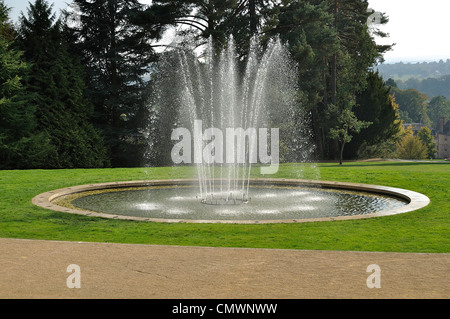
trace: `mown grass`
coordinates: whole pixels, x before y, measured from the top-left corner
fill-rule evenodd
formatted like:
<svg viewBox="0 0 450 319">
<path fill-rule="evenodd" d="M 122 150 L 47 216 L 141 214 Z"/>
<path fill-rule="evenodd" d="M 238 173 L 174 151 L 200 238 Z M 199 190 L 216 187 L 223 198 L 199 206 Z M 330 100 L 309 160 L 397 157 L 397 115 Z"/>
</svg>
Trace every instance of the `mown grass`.
<svg viewBox="0 0 450 319">
<path fill-rule="evenodd" d="M 31 200 L 35 195 L 50 190 L 75 185 L 115 181 L 153 179 L 186 178 L 192 176 L 193 170 L 187 167 L 167 168 L 139 168 L 0 171 L 0 237 L 57 240 L 151 244 L 229 247 L 247 247 L 325 250 L 419 252 L 450 253 L 449 220 L 450 207 L 449 203 L 450 167 L 448 163 L 378 162 L 346 163 L 342 166 L 334 164 L 282 164 L 278 173 L 269 177 L 284 178 L 303 178 L 374 184 L 410 189 L 427 195 L 431 200 L 430 205 L 417 211 L 393 216 L 358 220 L 305 223 L 245 225 L 233 224 L 218 224 L 160 223 L 105 219 L 55 212 L 31 205 Z"/>
</svg>

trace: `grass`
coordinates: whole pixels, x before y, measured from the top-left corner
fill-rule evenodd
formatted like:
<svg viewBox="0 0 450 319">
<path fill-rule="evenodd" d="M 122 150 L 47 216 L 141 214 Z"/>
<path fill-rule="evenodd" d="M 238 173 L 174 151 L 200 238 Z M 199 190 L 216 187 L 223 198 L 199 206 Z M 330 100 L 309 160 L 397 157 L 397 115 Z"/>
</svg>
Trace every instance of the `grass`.
<svg viewBox="0 0 450 319">
<path fill-rule="evenodd" d="M 153 179 L 186 178 L 191 176 L 193 169 L 184 167 L 170 168 L 138 168 L 51 170 L 32 170 L 0 171 L 0 237 L 72 241 L 204 246 L 229 247 L 247 247 L 324 250 L 371 251 L 450 253 L 449 218 L 450 209 L 448 190 L 450 183 L 450 163 L 431 162 L 370 162 L 346 163 L 342 166 L 331 164 L 302 165 L 294 164 L 281 165 L 278 173 L 270 177 L 283 178 L 306 178 L 382 185 L 409 189 L 427 195 L 431 200 L 430 205 L 417 211 L 393 216 L 358 220 L 288 224 L 267 224 L 255 225 L 219 224 L 159 223 L 106 219 L 60 213 L 33 206 L 30 201 L 35 195 L 50 190 L 75 185 L 115 181 Z"/>
</svg>

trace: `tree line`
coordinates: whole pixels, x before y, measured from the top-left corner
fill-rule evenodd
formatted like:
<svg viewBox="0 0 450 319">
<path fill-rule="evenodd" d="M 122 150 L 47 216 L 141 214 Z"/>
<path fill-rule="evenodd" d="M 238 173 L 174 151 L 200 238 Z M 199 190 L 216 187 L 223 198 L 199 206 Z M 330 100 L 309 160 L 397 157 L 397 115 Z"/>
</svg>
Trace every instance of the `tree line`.
<svg viewBox="0 0 450 319">
<path fill-rule="evenodd" d="M 438 78 L 450 74 L 450 58 L 445 61 L 441 59 L 438 61 L 428 62 L 406 63 L 402 62 L 394 63 L 384 63 L 377 66 L 377 69 L 383 77 L 383 78 L 387 79 L 391 78 L 397 81 L 402 81 L 406 82 L 409 78 L 415 79 L 419 81 L 430 78 Z"/>
<path fill-rule="evenodd" d="M 405 81 L 399 80 L 395 80 L 396 86 L 400 89 L 406 90 L 407 89 L 414 89 L 425 94 L 431 98 L 441 95 L 447 99 L 450 99 L 450 74 L 438 77 L 431 77 L 424 79 L 420 80 L 414 77 L 410 78 Z"/>
<path fill-rule="evenodd" d="M 437 95 L 431 98 L 426 94 L 415 89 L 400 89 L 395 80 L 389 79 L 386 83 L 392 87 L 391 93 L 399 107 L 398 112 L 401 120 L 405 123 L 420 123 L 425 125 L 434 130 L 439 130 L 440 120 L 442 117 L 447 121 L 450 117 L 450 101 L 444 95 Z"/>
<path fill-rule="evenodd" d="M 239 61 L 245 61 L 249 53 L 251 37 L 258 37 L 263 45 L 276 36 L 287 46 L 298 67 L 298 106 L 306 109 L 316 147 L 315 159 L 335 159 L 352 158 L 361 154 L 360 150 L 390 142 L 398 141 L 401 129 L 398 107 L 391 95 L 391 88 L 372 67 L 383 60 L 383 54 L 391 47 L 377 45 L 373 37 L 387 35 L 367 23 L 371 13 L 367 1 L 353 0 L 216 0 L 154 0 L 151 5 L 143 5 L 137 0 L 73 0 L 76 10 L 66 11 L 58 18 L 52 10 L 52 5 L 45 0 L 35 0 L 21 16 L 17 25 L 13 26 L 8 17 L 8 8 L 0 0 L 0 108 L 2 116 L 0 122 L 0 168 L 125 167 L 147 165 L 171 165 L 147 157 L 149 141 L 161 139 L 162 131 L 148 126 L 149 120 L 154 113 L 148 101 L 153 89 L 161 46 L 158 41 L 162 39 L 165 31 L 175 28 L 183 42 L 198 48 L 212 40 L 218 51 L 226 47 L 228 37 L 234 36 Z M 388 23 L 386 15 L 381 13 L 380 24 Z M 161 110 L 169 115 L 175 110 Z"/>
</svg>

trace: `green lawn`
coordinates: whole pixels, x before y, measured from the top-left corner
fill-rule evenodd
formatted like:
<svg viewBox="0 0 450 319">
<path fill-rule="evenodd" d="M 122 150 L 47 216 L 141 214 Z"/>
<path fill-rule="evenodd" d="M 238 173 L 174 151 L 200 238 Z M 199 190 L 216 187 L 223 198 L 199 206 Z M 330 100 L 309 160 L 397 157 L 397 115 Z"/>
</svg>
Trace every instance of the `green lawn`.
<svg viewBox="0 0 450 319">
<path fill-rule="evenodd" d="M 31 205 L 31 199 L 37 194 L 54 189 L 75 185 L 115 181 L 179 178 L 191 177 L 192 168 L 79 169 L 67 170 L 32 170 L 0 171 L 0 237 L 79 241 L 203 246 L 248 247 L 295 249 L 415 252 L 450 253 L 449 215 L 450 211 L 449 193 L 450 179 L 450 163 L 374 162 L 346 163 L 342 166 L 331 164 L 304 165 L 292 164 L 281 165 L 278 174 L 269 177 L 284 178 L 306 178 L 382 185 L 410 189 L 427 195 L 431 200 L 430 205 L 418 211 L 393 216 L 358 220 L 307 223 L 250 225 L 224 224 L 156 223 L 96 218 L 50 211 Z"/>
</svg>

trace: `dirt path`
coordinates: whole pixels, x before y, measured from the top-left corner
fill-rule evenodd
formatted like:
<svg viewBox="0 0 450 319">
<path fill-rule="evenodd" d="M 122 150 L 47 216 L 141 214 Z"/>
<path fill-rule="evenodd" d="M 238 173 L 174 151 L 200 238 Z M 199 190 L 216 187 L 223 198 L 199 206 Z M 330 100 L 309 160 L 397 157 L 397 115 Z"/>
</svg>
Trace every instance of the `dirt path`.
<svg viewBox="0 0 450 319">
<path fill-rule="evenodd" d="M 361 252 L 305 251 L 289 250 L 216 248 L 67 242 L 15 239 L 0 239 L 0 298 L 177 298 L 259 298 L 284 298 L 288 299 L 325 298 L 450 298 L 450 254 L 379 253 Z M 381 288 L 368 288 L 367 279 L 372 273 L 367 271 L 367 267 L 372 264 L 378 265 L 381 272 L 379 277 Z M 67 278 L 78 273 L 66 272 L 70 264 L 78 264 L 80 288 L 67 288 Z"/>
</svg>

